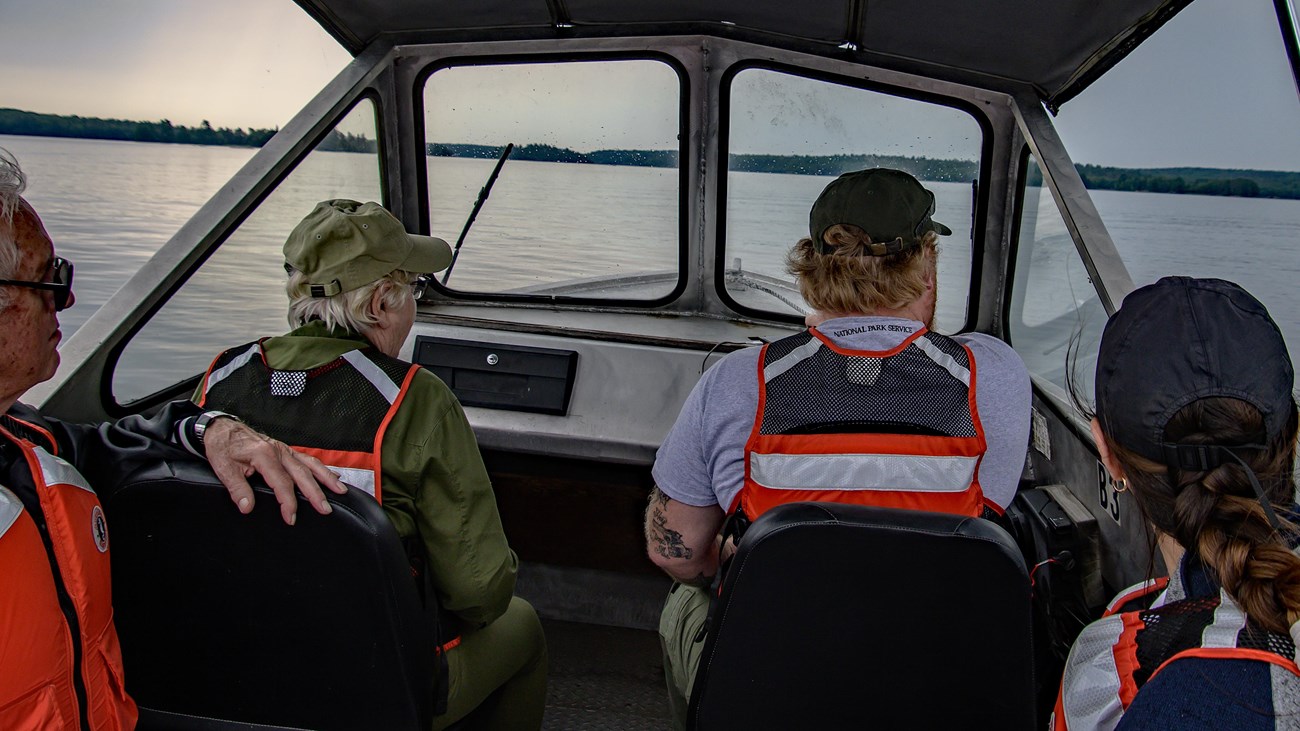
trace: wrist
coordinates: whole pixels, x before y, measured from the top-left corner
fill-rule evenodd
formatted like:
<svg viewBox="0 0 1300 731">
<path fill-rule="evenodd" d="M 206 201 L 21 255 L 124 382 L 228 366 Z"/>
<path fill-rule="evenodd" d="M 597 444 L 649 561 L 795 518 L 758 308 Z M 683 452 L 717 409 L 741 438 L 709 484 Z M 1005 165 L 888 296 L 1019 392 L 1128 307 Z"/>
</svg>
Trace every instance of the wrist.
<svg viewBox="0 0 1300 731">
<path fill-rule="evenodd" d="M 210 430 L 217 421 L 224 418 L 237 422 L 241 421 L 236 415 L 216 410 L 210 410 L 202 413 L 194 420 L 191 429 L 194 444 L 201 450 L 206 452 L 206 440 L 211 437 Z"/>
</svg>

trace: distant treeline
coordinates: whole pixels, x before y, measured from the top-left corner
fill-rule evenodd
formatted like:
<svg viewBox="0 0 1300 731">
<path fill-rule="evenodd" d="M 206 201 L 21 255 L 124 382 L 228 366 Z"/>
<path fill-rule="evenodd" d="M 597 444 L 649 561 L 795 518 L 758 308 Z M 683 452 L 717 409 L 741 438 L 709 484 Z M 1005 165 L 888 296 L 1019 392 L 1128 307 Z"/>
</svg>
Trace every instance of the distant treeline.
<svg viewBox="0 0 1300 731">
<path fill-rule="evenodd" d="M 214 128 L 205 119 L 198 128 L 176 125 L 166 119 L 156 122 L 149 122 L 40 114 L 0 107 L 0 133 L 9 134 L 148 142 L 177 143 L 260 147 L 276 133 L 275 129 Z"/>
<path fill-rule="evenodd" d="M 568 149 L 545 144 L 526 144 L 513 148 L 510 160 L 556 162 L 668 168 L 677 167 L 678 155 L 676 151 L 635 150 L 599 150 L 588 153 L 581 153 Z M 485 159 L 497 159 L 504 148 L 487 145 L 443 143 L 429 143 L 426 147 L 428 156 Z"/>
<path fill-rule="evenodd" d="M 261 147 L 278 130 L 272 129 L 213 128 L 206 119 L 197 127 L 178 126 L 167 120 L 147 122 L 42 114 L 0 107 L 0 134 L 48 136 L 151 142 Z M 1082 164 L 1076 166 L 1088 189 L 1300 199 L 1300 173 L 1251 170 L 1196 168 L 1131 169 Z M 731 171 L 828 176 L 866 167 L 890 167 L 905 170 L 925 181 L 962 182 L 978 178 L 978 162 L 966 160 L 877 155 L 779 155 L 733 154 L 728 158 Z M 678 153 L 674 150 L 601 150 L 585 153 L 545 144 L 525 144 L 515 148 L 510 158 L 517 160 L 669 168 L 678 167 Z M 377 149 L 376 141 L 364 135 L 332 131 L 317 145 L 317 150 L 374 153 Z M 429 156 L 496 159 L 502 148 L 490 145 L 429 143 L 426 150 Z M 1029 184 L 1042 184 L 1038 167 L 1030 166 Z"/>
<path fill-rule="evenodd" d="M 261 147 L 279 130 L 275 129 L 214 128 L 206 119 L 197 127 L 177 125 L 166 119 L 150 122 L 41 114 L 8 108 L 0 108 L 0 134 L 147 142 L 232 146 Z M 373 152 L 377 149 L 375 140 L 359 135 L 348 134 L 336 130 L 330 132 L 316 148 L 321 150 L 355 152 Z"/>
<path fill-rule="evenodd" d="M 922 180 L 942 182 L 967 182 L 978 178 L 978 163 L 974 161 L 951 159 L 936 159 L 921 157 L 875 155 L 788 156 L 780 155 L 732 154 L 729 158 L 732 171 L 830 176 L 871 167 L 887 167 L 905 171 Z"/>
<path fill-rule="evenodd" d="M 776 173 L 826 176 L 868 167 L 890 167 L 906 170 L 921 179 L 944 182 L 955 182 L 974 179 L 978 172 L 978 163 L 971 161 L 895 156 L 866 155 L 800 156 L 745 154 L 731 154 L 730 169 L 742 172 Z M 600 150 L 584 153 L 544 144 L 516 146 L 509 159 L 540 161 L 672 168 L 678 165 L 677 151 L 643 150 Z M 429 156 L 487 159 L 496 159 L 503 148 L 486 145 L 443 143 L 429 143 L 426 148 Z"/>
<path fill-rule="evenodd" d="M 1094 190 L 1142 191 L 1148 192 L 1262 198 L 1300 199 L 1300 173 L 1275 171 L 1205 168 L 1175 168 L 1137 169 L 1078 164 L 1077 168 L 1087 188 Z M 1037 167 L 1032 167 L 1028 176 L 1029 185 L 1041 185 L 1041 174 Z"/>
</svg>

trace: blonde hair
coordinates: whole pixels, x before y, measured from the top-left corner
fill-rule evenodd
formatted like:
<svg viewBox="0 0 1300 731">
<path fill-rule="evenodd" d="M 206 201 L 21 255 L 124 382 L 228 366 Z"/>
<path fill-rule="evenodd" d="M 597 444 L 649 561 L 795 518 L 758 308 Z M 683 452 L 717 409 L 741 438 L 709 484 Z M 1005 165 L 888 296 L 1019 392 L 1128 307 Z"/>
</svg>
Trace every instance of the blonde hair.
<svg viewBox="0 0 1300 731">
<path fill-rule="evenodd" d="M 323 298 L 310 296 L 310 281 L 301 271 L 292 270 L 285 288 L 289 298 L 288 320 L 291 327 L 299 327 L 313 320 L 319 320 L 332 329 L 342 329 L 365 336 L 377 321 L 369 308 L 371 300 L 377 290 L 382 290 L 383 304 L 394 309 L 405 304 L 406 299 L 413 296 L 410 285 L 413 277 L 408 271 L 396 270 L 382 278 L 354 290 Z"/>
<path fill-rule="evenodd" d="M 864 230 L 852 224 L 836 224 L 826 230 L 822 238 L 832 250 L 825 254 L 819 253 L 810 238 L 801 239 L 786 257 L 786 270 L 796 277 L 802 297 L 808 305 L 819 311 L 839 313 L 865 313 L 883 309 L 901 309 L 921 297 L 927 289 L 927 275 L 932 277 L 938 249 L 938 235 L 932 230 L 924 234 L 919 245 L 902 252 L 881 256 L 871 256 L 866 247 L 874 242 Z"/>
</svg>

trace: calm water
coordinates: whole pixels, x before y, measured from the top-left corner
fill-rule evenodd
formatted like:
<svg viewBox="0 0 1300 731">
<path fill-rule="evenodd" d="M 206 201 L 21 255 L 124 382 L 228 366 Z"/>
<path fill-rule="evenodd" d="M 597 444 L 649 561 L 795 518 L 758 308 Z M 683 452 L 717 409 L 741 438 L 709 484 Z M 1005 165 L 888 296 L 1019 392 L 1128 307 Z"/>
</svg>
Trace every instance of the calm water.
<svg viewBox="0 0 1300 731">
<path fill-rule="evenodd" d="M 41 215 L 59 251 L 77 264 L 77 306 L 61 315 L 65 335 L 75 330 L 254 154 L 251 149 L 1 136 L 0 145 L 17 155 L 29 176 L 28 198 Z M 476 227 L 453 277 L 456 287 L 472 291 L 536 286 L 572 278 L 675 269 L 677 232 L 676 170 L 510 162 Z M 214 350 L 194 342 L 231 345 L 285 329 L 279 247 L 287 230 L 319 200 L 335 197 L 378 199 L 379 183 L 374 157 L 315 152 L 212 258 L 153 328 L 148 347 L 127 348 L 123 365 L 135 370 L 188 375 L 203 369 Z M 1300 312 L 1294 292 L 1300 276 L 1300 202 L 1098 191 L 1092 196 L 1138 284 L 1169 274 L 1221 277 L 1241 282 L 1267 305 L 1291 343 L 1300 345 Z M 739 256 L 746 271 L 778 275 L 784 250 L 805 231 L 808 203 L 827 181 L 820 178 L 747 174 L 732 176 L 728 218 L 728 266 Z M 1087 282 L 1049 197 L 1041 197 L 1031 269 L 1018 264 L 1030 300 L 1024 304 L 1023 321 L 1032 326 L 1078 307 L 1087 297 Z M 941 257 L 941 323 L 961 323 L 969 268 L 969 186 L 937 184 L 938 218 L 955 229 Z M 435 159 L 430 172 L 437 180 L 431 214 L 435 232 L 454 240 L 493 161 Z M 1064 360 L 1064 349 L 1051 346 L 1025 356 L 1047 370 Z M 596 211 L 579 197 L 594 189 L 619 203 Z M 147 394 L 148 384 L 116 383 L 119 399 Z M 774 301 L 750 293 L 741 299 L 757 306 L 781 309 Z M 536 210 L 553 210 L 555 221 L 537 222 Z M 526 256 L 499 256 L 503 249 L 527 252 Z"/>
</svg>

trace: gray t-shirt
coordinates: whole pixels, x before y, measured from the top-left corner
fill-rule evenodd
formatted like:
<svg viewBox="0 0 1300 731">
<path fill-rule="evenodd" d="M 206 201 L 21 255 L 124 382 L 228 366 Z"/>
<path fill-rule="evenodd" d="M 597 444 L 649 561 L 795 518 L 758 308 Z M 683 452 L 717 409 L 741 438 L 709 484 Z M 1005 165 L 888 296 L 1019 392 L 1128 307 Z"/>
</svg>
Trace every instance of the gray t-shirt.
<svg viewBox="0 0 1300 731">
<path fill-rule="evenodd" d="M 727 510 L 742 486 L 744 473 L 744 447 L 755 422 L 758 396 L 758 361 L 760 346 L 731 353 L 705 372 L 685 402 L 679 416 L 657 452 L 652 474 L 659 489 L 672 499 L 694 506 L 717 505 Z M 975 333 L 953 337 L 969 348 L 975 362 L 976 405 L 988 448 L 976 472 L 986 498 L 1005 509 L 1015 495 L 1026 454 L 1030 424 L 1031 389 L 1028 371 L 1018 355 L 1004 342 L 987 335 Z M 896 347 L 923 325 L 918 321 L 887 317 L 849 317 L 825 321 L 816 328 L 836 345 L 851 350 L 885 351 Z"/>
</svg>

